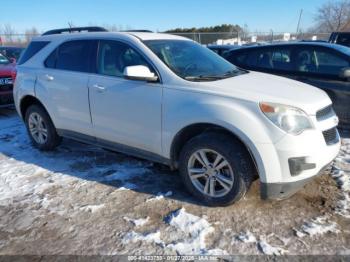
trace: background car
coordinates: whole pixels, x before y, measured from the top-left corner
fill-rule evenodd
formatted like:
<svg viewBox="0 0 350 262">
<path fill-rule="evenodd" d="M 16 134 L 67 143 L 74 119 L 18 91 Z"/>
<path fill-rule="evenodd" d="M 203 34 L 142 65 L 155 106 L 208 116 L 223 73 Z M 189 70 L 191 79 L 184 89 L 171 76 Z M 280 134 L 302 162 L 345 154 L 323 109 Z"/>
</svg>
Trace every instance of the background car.
<svg viewBox="0 0 350 262">
<path fill-rule="evenodd" d="M 350 122 L 350 48 L 344 46 L 326 43 L 314 42 L 300 42 L 296 43 L 274 44 L 266 46 L 259 46 L 242 48 L 238 50 L 232 50 L 223 55 L 227 60 L 236 65 L 245 69 L 269 73 L 291 78 L 320 88 L 327 92 L 333 102 L 335 110 L 340 119 L 340 126 L 343 128 L 350 128 Z"/>
<path fill-rule="evenodd" d="M 9 59 L 4 56 L 0 54 L 0 107 L 7 106 L 13 104 L 13 78 L 15 71 L 15 64 L 10 62 Z"/>
<path fill-rule="evenodd" d="M 223 56 L 224 53 L 228 51 L 240 48 L 242 46 L 234 45 L 208 45 L 207 47 L 211 50 L 218 54 L 218 55 Z"/>
<path fill-rule="evenodd" d="M 333 43 L 350 47 L 350 32 L 333 32 L 330 37 L 329 40 L 330 43 Z"/>
<path fill-rule="evenodd" d="M 0 46 L 0 53 L 6 57 L 12 62 L 14 62 L 18 61 L 19 58 L 24 49 L 25 48 L 19 47 L 14 47 Z"/>
</svg>

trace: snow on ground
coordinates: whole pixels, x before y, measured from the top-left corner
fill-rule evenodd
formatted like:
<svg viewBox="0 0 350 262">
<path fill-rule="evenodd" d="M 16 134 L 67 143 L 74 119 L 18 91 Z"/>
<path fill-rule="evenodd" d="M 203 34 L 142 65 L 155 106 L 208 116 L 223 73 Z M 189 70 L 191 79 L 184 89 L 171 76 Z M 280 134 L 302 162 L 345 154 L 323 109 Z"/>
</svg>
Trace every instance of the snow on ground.
<svg viewBox="0 0 350 262">
<path fill-rule="evenodd" d="M 209 222 L 205 219 L 194 215 L 189 213 L 183 208 L 169 214 L 165 219 L 166 223 L 185 234 L 186 237 L 175 243 L 167 245 L 167 247 L 175 251 L 179 254 L 184 255 L 224 255 L 228 253 L 224 250 L 216 249 L 208 249 L 206 245 L 206 239 L 208 235 L 214 231 L 214 229 Z"/>
<path fill-rule="evenodd" d="M 145 225 L 148 221 L 149 223 L 149 217 L 136 219 L 132 219 L 127 217 L 124 217 L 125 220 L 131 223 L 135 226 L 137 227 Z"/>
<path fill-rule="evenodd" d="M 158 231 L 153 233 L 143 234 L 137 233 L 133 231 L 131 231 L 125 235 L 122 241 L 125 243 L 133 242 L 134 243 L 138 241 L 145 242 L 153 242 L 162 246 L 164 245 L 161 239 L 160 238 L 160 232 Z"/>
<path fill-rule="evenodd" d="M 126 234 L 123 238 L 123 242 L 127 244 L 131 242 L 135 243 L 139 241 L 144 242 L 151 242 L 171 250 L 180 255 L 229 255 L 226 251 L 219 249 L 208 249 L 206 245 L 206 239 L 208 235 L 214 231 L 214 229 L 207 220 L 204 219 L 189 213 L 183 208 L 170 213 L 164 220 L 164 221 L 176 230 L 172 233 L 177 239 L 169 244 L 162 240 L 160 231 L 149 233 L 139 233 L 132 231 Z M 124 218 L 129 222 L 131 221 L 136 227 L 140 225 L 137 221 L 140 220 L 131 220 L 128 218 Z M 142 220 L 141 225 L 142 225 L 146 222 Z"/>
<path fill-rule="evenodd" d="M 339 199 L 338 203 L 336 207 L 336 213 L 346 218 L 350 218 L 350 139 L 343 139 L 341 149 L 339 154 L 335 161 L 331 175 L 336 181 L 338 186 L 341 190 L 341 195 Z"/>
<path fill-rule="evenodd" d="M 295 229 L 296 235 L 299 237 L 304 237 L 307 235 L 306 234 L 310 236 L 322 235 L 326 233 L 338 233 L 340 232 L 338 228 L 337 223 L 329 220 L 329 216 L 325 215 L 326 216 L 315 217 L 317 218 L 312 219 L 309 221 L 307 221 L 302 225 L 300 230 Z"/>
<path fill-rule="evenodd" d="M 95 147 L 66 140 L 54 152 L 40 152 L 31 146 L 22 123 L 13 111 L 0 111 L 0 254 L 110 254 L 196 254 L 221 256 L 228 254 L 268 254 L 273 255 L 296 254 L 348 254 L 350 249 L 349 207 L 350 138 L 343 139 L 342 149 L 335 163 L 331 173 L 339 188 L 337 189 L 332 179 L 326 175 L 316 179 L 294 196 L 283 201 L 261 201 L 259 197 L 259 185 L 257 180 L 243 200 L 229 207 L 209 208 L 202 205 L 186 193 L 177 173 L 149 162 L 119 154 L 111 153 Z"/>
<path fill-rule="evenodd" d="M 245 232 L 241 232 L 238 236 L 235 237 L 239 240 L 245 243 L 256 243 L 257 241 L 255 236 L 249 231 Z"/>
<path fill-rule="evenodd" d="M 288 251 L 282 248 L 277 246 L 273 246 L 268 243 L 267 242 L 263 237 L 258 243 L 259 247 L 264 254 L 269 255 L 273 255 L 278 256 L 283 255 L 288 253 Z"/>
<path fill-rule="evenodd" d="M 172 196 L 173 193 L 171 192 L 173 191 L 169 191 L 165 193 L 160 192 L 154 197 L 149 198 L 147 201 L 160 200 L 165 199 L 163 198 Z"/>
<path fill-rule="evenodd" d="M 80 210 L 87 212 L 95 213 L 96 212 L 100 209 L 105 207 L 105 205 L 103 204 L 99 204 L 101 205 L 88 205 L 80 207 Z"/>
</svg>

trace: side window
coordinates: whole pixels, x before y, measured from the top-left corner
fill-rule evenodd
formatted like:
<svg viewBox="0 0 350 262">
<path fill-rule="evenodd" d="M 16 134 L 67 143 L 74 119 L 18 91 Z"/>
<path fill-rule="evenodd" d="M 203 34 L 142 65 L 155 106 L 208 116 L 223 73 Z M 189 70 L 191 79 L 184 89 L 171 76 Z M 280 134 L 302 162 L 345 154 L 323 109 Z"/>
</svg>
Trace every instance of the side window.
<svg viewBox="0 0 350 262">
<path fill-rule="evenodd" d="M 337 55 L 327 50 L 316 48 L 308 48 L 310 49 L 299 50 L 296 55 L 296 59 L 297 71 L 302 72 L 311 72 L 309 73 L 332 75 L 338 76 L 341 69 L 345 67 L 349 67 L 349 62 Z"/>
<path fill-rule="evenodd" d="M 257 57 L 257 67 L 266 69 L 277 70 L 281 70 L 285 71 L 292 70 L 293 68 L 291 61 L 291 53 L 289 49 L 288 48 L 284 48 L 274 47 L 275 48 L 267 49 L 265 48 L 258 50 L 256 55 Z"/>
<path fill-rule="evenodd" d="M 232 57 L 232 61 L 234 61 L 238 64 L 236 65 L 246 65 L 246 62 L 248 55 L 247 53 L 239 53 L 235 58 L 233 54 Z"/>
<path fill-rule="evenodd" d="M 91 41 L 79 40 L 75 41 L 71 41 L 63 43 L 58 49 L 57 53 L 57 57 L 55 67 L 57 69 L 73 71 L 84 72 L 89 72 L 89 67 L 90 47 Z"/>
<path fill-rule="evenodd" d="M 258 68 L 271 69 L 273 68 L 272 56 L 273 54 L 271 50 L 269 49 L 267 49 L 263 48 L 265 49 L 260 49 L 257 53 L 257 66 Z"/>
<path fill-rule="evenodd" d="M 124 43 L 115 41 L 101 41 L 99 45 L 98 57 L 97 66 L 98 74 L 106 75 L 110 76 L 123 77 L 123 74 L 125 67 L 130 66 L 139 65 L 143 65 L 148 67 L 152 71 L 154 71 L 140 54 L 128 45 Z"/>
<path fill-rule="evenodd" d="M 228 60 L 237 65 L 240 66 L 244 67 L 245 66 L 251 67 L 255 67 L 257 61 L 256 52 L 239 52 L 237 53 L 233 52 L 228 58 Z"/>
<path fill-rule="evenodd" d="M 56 63 L 57 49 L 53 51 L 47 58 L 44 63 L 44 65 L 48 68 L 54 68 L 56 67 Z"/>
<path fill-rule="evenodd" d="M 337 39 L 337 44 L 346 45 L 346 46 L 350 46 L 350 34 L 340 34 Z"/>
<path fill-rule="evenodd" d="M 278 70 L 286 70 L 284 71 L 292 70 L 293 68 L 291 61 L 291 54 L 290 49 L 284 48 L 277 48 L 272 51 L 272 63 L 273 69 Z"/>
<path fill-rule="evenodd" d="M 20 65 L 26 62 L 46 46 L 49 42 L 47 41 L 32 41 L 20 57 L 18 64 Z"/>
<path fill-rule="evenodd" d="M 310 72 L 314 73 L 317 71 L 314 54 L 314 50 L 310 48 L 306 49 L 299 49 L 296 53 L 295 57 L 296 71 L 301 72 Z"/>
<path fill-rule="evenodd" d="M 91 49 L 93 41 L 87 40 L 74 40 L 76 41 L 71 41 L 63 43 L 50 54 L 45 60 L 44 65 L 48 68 L 58 69 L 65 70 L 81 72 L 89 72 L 90 70 L 89 66 L 90 54 Z"/>
</svg>

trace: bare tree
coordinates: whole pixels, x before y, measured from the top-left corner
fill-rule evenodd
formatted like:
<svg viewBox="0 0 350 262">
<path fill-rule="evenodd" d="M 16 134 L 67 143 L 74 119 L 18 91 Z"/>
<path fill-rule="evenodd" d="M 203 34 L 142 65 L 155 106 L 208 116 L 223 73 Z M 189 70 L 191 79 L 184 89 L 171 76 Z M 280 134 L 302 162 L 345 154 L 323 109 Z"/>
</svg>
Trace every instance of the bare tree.
<svg viewBox="0 0 350 262">
<path fill-rule="evenodd" d="M 39 36 L 39 32 L 36 27 L 32 27 L 32 28 L 25 30 L 25 39 L 27 43 L 29 43 L 33 37 L 37 36 L 38 34 Z"/>
<path fill-rule="evenodd" d="M 240 33 L 241 38 L 245 41 L 247 41 L 247 39 L 249 35 L 250 34 L 249 29 L 247 24 L 244 24 L 239 33 Z"/>
<path fill-rule="evenodd" d="M 15 29 L 10 25 L 12 24 L 5 24 L 3 28 L 3 33 L 7 42 L 12 43 L 15 35 Z"/>
<path fill-rule="evenodd" d="M 346 30 L 350 23 L 350 0 L 339 0 L 335 1 L 329 1 L 319 8 L 315 19 L 317 23 L 316 29 L 317 31 L 328 32 L 339 31 Z"/>
</svg>

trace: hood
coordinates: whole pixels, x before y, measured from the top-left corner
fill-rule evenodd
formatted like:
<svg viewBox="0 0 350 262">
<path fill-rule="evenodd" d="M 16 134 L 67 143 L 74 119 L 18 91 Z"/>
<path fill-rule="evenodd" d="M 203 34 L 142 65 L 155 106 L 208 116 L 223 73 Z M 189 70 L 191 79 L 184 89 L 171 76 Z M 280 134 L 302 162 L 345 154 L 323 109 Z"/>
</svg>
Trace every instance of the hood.
<svg viewBox="0 0 350 262">
<path fill-rule="evenodd" d="M 13 74 L 12 73 L 15 69 L 15 64 L 11 63 L 10 64 L 2 65 L 0 65 L 0 77 L 9 77 Z"/>
<path fill-rule="evenodd" d="M 270 102 L 293 106 L 301 109 L 310 115 L 315 115 L 317 111 L 331 104 L 331 100 L 325 92 L 315 87 L 305 84 L 301 82 L 278 76 L 255 72 L 249 72 L 249 73 L 221 80 L 209 82 L 195 82 L 208 92 L 235 98 L 247 100 L 258 103 L 261 102 Z"/>
</svg>

